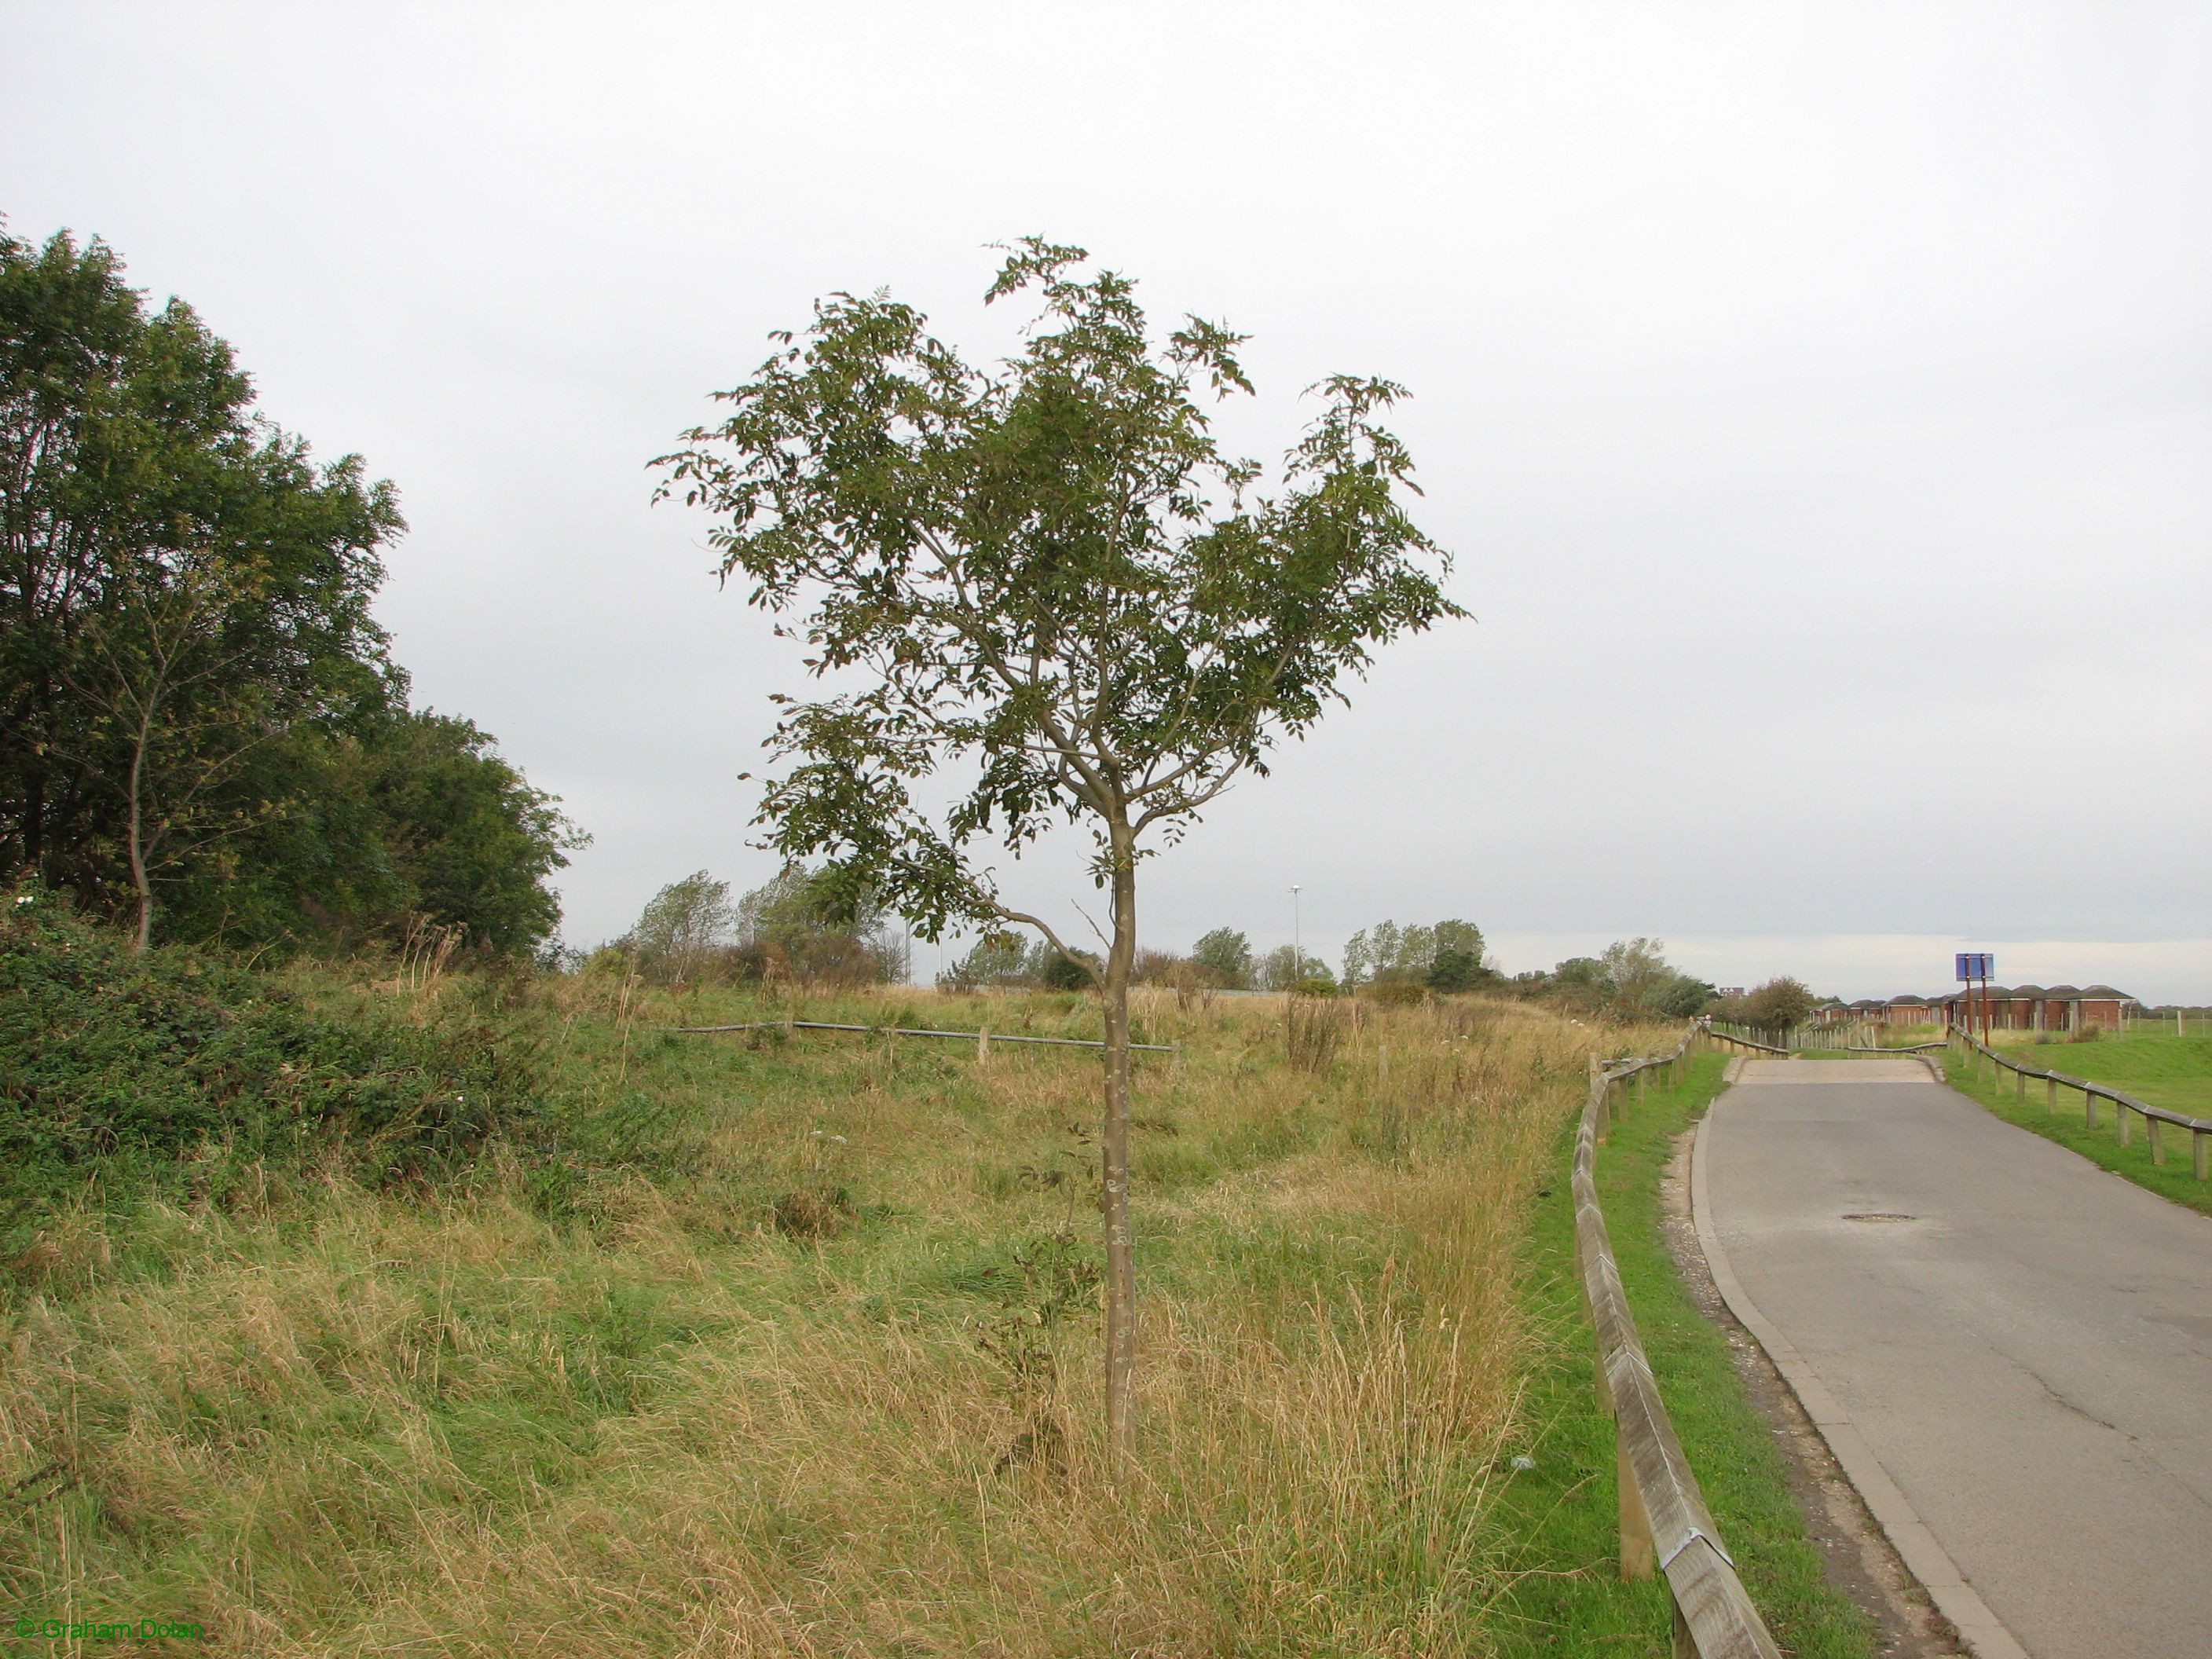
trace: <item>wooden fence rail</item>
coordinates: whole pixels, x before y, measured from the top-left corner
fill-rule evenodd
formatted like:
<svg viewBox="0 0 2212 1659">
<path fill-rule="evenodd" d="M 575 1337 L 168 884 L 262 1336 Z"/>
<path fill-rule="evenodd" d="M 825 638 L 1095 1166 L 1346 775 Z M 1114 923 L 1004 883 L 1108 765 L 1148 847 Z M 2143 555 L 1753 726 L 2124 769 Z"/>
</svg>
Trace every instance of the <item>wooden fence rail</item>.
<svg viewBox="0 0 2212 1659">
<path fill-rule="evenodd" d="M 1673 1650 L 1677 1659 L 1780 1659 L 1778 1650 L 1737 1574 L 1669 1421 L 1626 1300 L 1595 1189 L 1595 1151 L 1620 1110 L 1620 1093 L 1632 1079 L 1638 1091 L 1655 1071 L 1668 1082 L 1702 1039 L 1726 1042 L 1769 1052 L 1767 1046 L 1719 1034 L 1693 1025 L 1670 1054 L 1607 1064 L 1593 1060 L 1589 1090 L 1577 1136 L 1573 1174 L 1577 1269 L 1596 1345 L 1596 1386 L 1601 1402 L 1615 1421 L 1620 1539 L 1620 1562 L 1624 1578 L 1664 1575 L 1673 1609 Z"/>
<path fill-rule="evenodd" d="M 1735 1051 L 1756 1054 L 1787 1055 L 1790 1051 L 1785 1048 L 1719 1030 L 1709 1025 L 1705 1028 L 1704 1036 L 1713 1043 L 1731 1045 Z"/>
<path fill-rule="evenodd" d="M 719 1034 L 772 1030 L 804 1030 L 890 1035 L 900 1036 L 976 1041 L 980 1054 L 987 1054 L 992 1044 L 1004 1043 L 1103 1048 L 1103 1041 L 1014 1035 L 993 1032 L 988 1028 L 975 1031 L 884 1027 L 863 1024 L 792 1020 L 756 1022 L 697 1027 L 664 1028 L 672 1034 Z M 1128 1045 L 1133 1052 L 1175 1054 L 1176 1046 L 1133 1042 Z"/>
<path fill-rule="evenodd" d="M 2054 1114 L 2058 1110 L 2057 1097 L 2060 1087 L 2081 1091 L 2086 1125 L 2095 1127 L 2098 1100 L 2112 1103 L 2120 1145 L 2130 1145 L 2131 1114 L 2142 1119 L 2154 1164 L 2165 1164 L 2165 1130 L 2170 1127 L 2190 1134 L 2192 1172 L 2197 1181 L 2212 1180 L 2212 1122 L 2150 1104 L 2112 1087 L 2053 1070 L 2028 1066 L 2005 1056 L 1955 1024 L 1948 1032 L 1948 1045 L 1960 1049 L 1962 1060 L 1977 1072 L 1987 1062 L 1994 1074 L 2009 1070 L 2014 1075 L 2015 1099 L 2024 1099 L 2028 1079 L 2038 1079 L 2045 1084 L 2047 1109 Z"/>
</svg>

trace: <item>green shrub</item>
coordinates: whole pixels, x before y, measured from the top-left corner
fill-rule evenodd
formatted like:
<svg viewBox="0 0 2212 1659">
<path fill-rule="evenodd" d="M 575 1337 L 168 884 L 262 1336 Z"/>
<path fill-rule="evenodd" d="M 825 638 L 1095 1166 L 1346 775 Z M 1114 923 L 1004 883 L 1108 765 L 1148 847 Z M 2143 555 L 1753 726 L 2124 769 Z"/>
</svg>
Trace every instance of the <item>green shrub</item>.
<svg viewBox="0 0 2212 1659">
<path fill-rule="evenodd" d="M 534 1112 L 536 1066 L 531 1044 L 501 1025 L 481 994 L 421 1025 L 355 1017 L 342 1024 L 318 1017 L 262 974 L 181 946 L 131 955 L 117 935 L 75 915 L 52 894 L 33 887 L 5 896 L 0 917 L 0 1234 L 16 1235 L 47 1206 L 95 1189 L 108 1201 L 157 1193 L 219 1198 L 248 1169 L 324 1152 L 374 1176 L 420 1173 L 473 1147 L 495 1127 Z"/>
<path fill-rule="evenodd" d="M 1425 1001 L 1428 994 L 1427 988 L 1418 981 L 1402 979 L 1377 980 L 1363 988 L 1360 994 L 1368 1000 L 1385 1006 L 1409 1006 Z"/>
</svg>

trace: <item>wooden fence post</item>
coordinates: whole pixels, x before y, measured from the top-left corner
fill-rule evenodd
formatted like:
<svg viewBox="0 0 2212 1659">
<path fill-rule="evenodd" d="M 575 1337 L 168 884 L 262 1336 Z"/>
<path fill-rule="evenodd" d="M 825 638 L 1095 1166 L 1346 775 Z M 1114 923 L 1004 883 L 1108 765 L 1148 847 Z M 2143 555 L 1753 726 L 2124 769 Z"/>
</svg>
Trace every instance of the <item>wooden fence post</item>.
<svg viewBox="0 0 2212 1659">
<path fill-rule="evenodd" d="M 2162 1146 L 2161 1121 L 2155 1117 L 2146 1116 L 2146 1127 L 2152 1158 L 2154 1164 L 2162 1166 L 2165 1161 Z"/>
<path fill-rule="evenodd" d="M 2056 1094 L 2057 1085 L 2055 1078 L 2046 1078 L 2046 1103 L 2048 1114 L 2055 1115 L 2057 1110 Z"/>
<path fill-rule="evenodd" d="M 1620 1528 L 1620 1573 L 1624 1581 L 1650 1577 L 1656 1567 L 1656 1555 L 1648 1515 L 1638 1488 L 1626 1438 L 1616 1431 L 1616 1460 Z"/>
<path fill-rule="evenodd" d="M 2212 1135 L 2204 1131 L 2191 1130 L 2193 1176 L 2197 1181 L 2204 1182 L 2212 1177 Z"/>
<path fill-rule="evenodd" d="M 2114 1103 L 2119 1146 L 2124 1148 L 2130 1146 L 2131 1127 L 2127 1106 L 2116 1098 Z"/>
<path fill-rule="evenodd" d="M 979 1030 L 977 1037 L 976 1062 L 979 1069 L 988 1067 L 990 1053 L 990 1032 L 986 1025 Z"/>
<path fill-rule="evenodd" d="M 2095 1096 L 2093 1090 L 2086 1086 L 2083 1089 L 2086 1126 L 2090 1128 L 2096 1127 Z"/>
</svg>

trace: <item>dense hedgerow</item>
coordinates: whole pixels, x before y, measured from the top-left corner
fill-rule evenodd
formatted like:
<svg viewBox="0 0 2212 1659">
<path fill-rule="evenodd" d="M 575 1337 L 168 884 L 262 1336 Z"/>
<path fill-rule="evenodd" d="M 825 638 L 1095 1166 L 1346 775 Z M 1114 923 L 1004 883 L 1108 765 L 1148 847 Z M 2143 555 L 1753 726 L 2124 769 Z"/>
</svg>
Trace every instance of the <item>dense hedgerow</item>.
<svg viewBox="0 0 2212 1659">
<path fill-rule="evenodd" d="M 111 931 L 74 914 L 55 896 L 33 888 L 6 896 L 0 917 L 0 1228 L 12 1237 L 46 1206 L 89 1194 L 108 1203 L 153 1194 L 219 1197 L 248 1170 L 322 1153 L 372 1177 L 423 1171 L 466 1153 L 495 1128 L 536 1113 L 532 1045 L 467 1010 L 418 1025 L 392 1018 L 325 1019 L 261 973 L 189 949 L 164 947 L 135 957 Z"/>
</svg>

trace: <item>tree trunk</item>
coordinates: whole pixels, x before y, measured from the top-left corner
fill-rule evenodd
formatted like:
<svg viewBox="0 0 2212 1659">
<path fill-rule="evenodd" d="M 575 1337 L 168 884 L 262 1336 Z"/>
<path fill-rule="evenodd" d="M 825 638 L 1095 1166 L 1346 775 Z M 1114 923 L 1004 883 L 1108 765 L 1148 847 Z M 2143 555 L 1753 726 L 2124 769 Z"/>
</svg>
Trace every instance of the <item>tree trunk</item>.
<svg viewBox="0 0 2212 1659">
<path fill-rule="evenodd" d="M 18 739 L 25 743 L 28 751 L 22 836 L 25 864 L 40 881 L 46 880 L 46 738 L 51 737 L 53 727 L 52 689 L 45 674 L 41 672 L 31 694 L 27 696 L 20 706 Z"/>
<path fill-rule="evenodd" d="M 129 781 L 128 848 L 131 872 L 137 898 L 138 915 L 135 951 L 143 956 L 149 948 L 153 903 L 144 850 L 143 788 L 144 763 L 149 736 L 149 723 L 143 721 L 134 747 Z"/>
<path fill-rule="evenodd" d="M 43 881 L 46 876 L 45 856 L 46 778 L 43 757 L 34 754 L 26 776 L 23 837 L 24 863 Z"/>
<path fill-rule="evenodd" d="M 1103 1208 L 1106 1256 L 1105 1375 L 1108 1425 L 1117 1473 L 1135 1459 L 1134 1412 L 1135 1324 L 1129 1166 L 1130 1042 L 1128 995 L 1135 941 L 1135 895 L 1133 836 L 1124 823 L 1112 825 L 1112 940 L 1106 965 L 1104 990 L 1104 1105 L 1102 1127 Z"/>
</svg>

